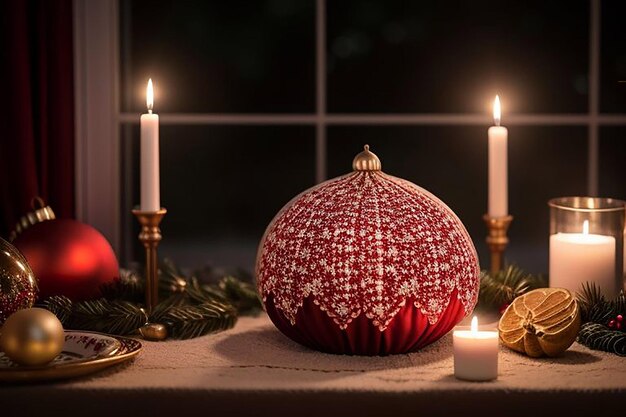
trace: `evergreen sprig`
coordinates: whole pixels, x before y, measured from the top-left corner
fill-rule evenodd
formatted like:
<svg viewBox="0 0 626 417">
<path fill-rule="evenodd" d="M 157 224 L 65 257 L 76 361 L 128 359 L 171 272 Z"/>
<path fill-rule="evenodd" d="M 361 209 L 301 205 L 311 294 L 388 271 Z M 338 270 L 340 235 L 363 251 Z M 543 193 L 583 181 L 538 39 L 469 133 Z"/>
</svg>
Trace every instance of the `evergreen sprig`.
<svg viewBox="0 0 626 417">
<path fill-rule="evenodd" d="M 147 322 L 148 318 L 145 311 L 140 305 L 121 300 L 108 300 L 104 298 L 79 302 L 73 302 L 65 296 L 52 296 L 44 301 L 43 306 L 55 314 L 66 328 L 94 331 L 120 335 L 126 335 L 134 333 L 137 329 Z"/>
<path fill-rule="evenodd" d="M 606 303 L 606 299 L 602 294 L 599 287 L 594 282 L 587 282 L 581 285 L 581 289 L 576 295 L 581 313 L 581 318 L 583 322 L 593 321 L 589 318 L 592 310 L 596 309 L 597 307 Z"/>
<path fill-rule="evenodd" d="M 64 296 L 53 296 L 48 298 L 44 301 L 42 306 L 50 311 L 57 316 L 58 319 L 60 320 L 64 327 L 69 327 L 71 317 L 73 308 L 73 302 L 68 298 Z"/>
<path fill-rule="evenodd" d="M 167 259 L 159 264 L 159 294 L 161 301 L 149 317 L 143 307 L 143 297 L 145 285 L 144 278 L 136 270 L 121 270 L 119 280 L 102 288 L 103 298 L 73 303 L 68 297 L 56 296 L 46 299 L 42 306 L 55 314 L 66 328 L 95 331 L 119 335 L 126 335 L 136 333 L 137 329 L 147 323 L 160 323 L 166 325 L 170 337 L 182 339 L 192 338 L 233 327 L 240 312 L 250 313 L 261 310 L 261 302 L 253 285 L 231 276 L 224 277 L 219 282 L 203 284 L 195 275 L 185 276 L 174 263 Z"/>
<path fill-rule="evenodd" d="M 231 300 L 240 312 L 246 312 L 255 311 L 259 309 L 262 303 L 258 294 L 256 287 L 250 283 L 241 281 L 232 276 L 226 276 L 218 284 L 219 288 L 228 299 Z"/>
<path fill-rule="evenodd" d="M 234 326 L 237 319 L 237 312 L 233 306 L 216 301 L 208 301 L 201 304 L 195 305 L 182 305 L 169 308 L 160 316 L 159 321 L 167 326 L 171 337 L 183 339 L 196 337 L 213 332 L 229 329 Z"/>
<path fill-rule="evenodd" d="M 137 271 L 129 269 L 121 269 L 119 279 L 101 286 L 101 292 L 104 298 L 111 300 L 123 300 L 137 302 L 142 301 L 145 293 L 145 282 L 142 276 Z"/>
<path fill-rule="evenodd" d="M 593 283 L 587 282 L 582 285 L 580 290 L 577 294 L 577 298 L 581 312 L 581 318 L 583 323 L 588 322 L 592 322 L 604 325 L 608 324 L 610 320 L 614 319 L 619 315 L 626 316 L 626 296 L 623 291 L 613 300 L 608 300 L 603 296 L 599 287 Z"/>
<path fill-rule="evenodd" d="M 606 351 L 621 356 L 626 356 L 626 333 L 618 330 L 613 330 L 602 324 L 592 322 L 588 322 L 583 324 L 578 336 L 578 342 L 592 349 Z"/>
<path fill-rule="evenodd" d="M 103 298 L 95 300 L 75 303 L 72 311 L 71 322 L 73 328 L 87 330 L 123 335 L 132 333 L 148 321 L 148 317 L 145 310 L 138 304 L 122 300 L 109 300 Z"/>
<path fill-rule="evenodd" d="M 546 280 L 541 276 L 527 273 L 515 265 L 510 265 L 493 275 L 486 271 L 481 272 L 479 300 L 481 305 L 499 308 L 510 303 L 516 298 L 534 289 L 548 286 Z"/>
<path fill-rule="evenodd" d="M 602 293 L 600 287 L 590 281 L 582 285 L 580 290 L 577 294 L 577 298 L 581 312 L 581 317 L 583 324 L 577 338 L 578 342 L 594 350 L 600 350 L 613 353 L 622 356 L 626 356 L 626 326 L 621 328 L 609 328 L 608 325 L 611 320 L 616 320 L 617 315 L 626 316 L 626 296 L 623 291 L 613 300 L 607 300 Z"/>
</svg>

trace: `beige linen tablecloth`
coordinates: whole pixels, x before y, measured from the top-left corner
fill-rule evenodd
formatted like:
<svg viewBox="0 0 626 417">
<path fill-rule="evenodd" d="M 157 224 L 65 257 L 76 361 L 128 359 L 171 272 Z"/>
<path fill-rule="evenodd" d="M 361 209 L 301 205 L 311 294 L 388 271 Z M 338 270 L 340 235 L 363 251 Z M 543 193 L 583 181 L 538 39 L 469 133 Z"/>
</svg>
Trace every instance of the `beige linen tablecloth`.
<svg viewBox="0 0 626 417">
<path fill-rule="evenodd" d="M 264 315 L 257 318 L 241 318 L 233 330 L 186 341 L 146 342 L 144 351 L 135 362 L 80 380 L 33 385 L 0 385 L 0 416 L 37 415 L 105 416 L 120 415 L 179 416 L 183 415 L 216 416 L 250 415 L 313 416 L 337 415 L 348 416 L 393 415 L 429 416 L 436 415 L 528 416 L 609 415 L 626 415 L 626 358 L 591 350 L 575 343 L 561 359 L 531 359 L 502 348 L 500 355 L 500 375 L 497 381 L 482 383 L 465 382 L 454 379 L 451 335 L 417 353 L 384 357 L 352 357 L 319 353 L 296 344 L 279 333 Z"/>
</svg>

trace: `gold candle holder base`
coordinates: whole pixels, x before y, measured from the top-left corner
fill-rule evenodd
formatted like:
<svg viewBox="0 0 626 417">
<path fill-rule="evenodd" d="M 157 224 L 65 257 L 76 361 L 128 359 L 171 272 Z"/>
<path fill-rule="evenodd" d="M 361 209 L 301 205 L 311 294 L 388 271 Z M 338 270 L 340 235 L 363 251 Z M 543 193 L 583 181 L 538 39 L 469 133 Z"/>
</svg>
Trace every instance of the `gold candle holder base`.
<svg viewBox="0 0 626 417">
<path fill-rule="evenodd" d="M 486 239 L 486 241 L 490 251 L 490 271 L 492 275 L 502 270 L 503 264 L 504 252 L 509 242 L 507 234 L 508 229 L 514 217 L 510 215 L 502 217 L 492 217 L 486 214 L 482 217 L 487 226 L 488 232 Z"/>
<path fill-rule="evenodd" d="M 149 315 L 158 304 L 158 266 L 157 247 L 162 238 L 161 231 L 159 226 L 167 210 L 163 208 L 156 211 L 144 211 L 137 209 L 131 211 L 137 218 L 141 226 L 141 231 L 139 235 L 139 239 L 142 243 L 145 249 L 146 253 L 145 283 L 146 306 Z"/>
</svg>

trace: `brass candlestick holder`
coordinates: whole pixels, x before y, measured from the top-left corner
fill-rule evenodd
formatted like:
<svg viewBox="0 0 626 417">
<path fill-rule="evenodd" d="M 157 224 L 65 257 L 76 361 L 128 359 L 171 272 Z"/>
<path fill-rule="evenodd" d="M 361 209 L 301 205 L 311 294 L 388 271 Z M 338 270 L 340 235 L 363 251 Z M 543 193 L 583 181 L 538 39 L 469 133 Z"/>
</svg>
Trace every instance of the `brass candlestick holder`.
<svg viewBox="0 0 626 417">
<path fill-rule="evenodd" d="M 157 247 L 162 238 L 161 231 L 159 226 L 167 210 L 163 208 L 156 211 L 144 211 L 137 209 L 131 211 L 137 218 L 141 226 L 141 231 L 139 235 L 139 239 L 142 243 L 146 251 L 146 263 L 145 276 L 146 288 L 145 292 L 146 298 L 146 306 L 149 315 L 158 304 L 158 266 Z"/>
<path fill-rule="evenodd" d="M 507 234 L 508 229 L 514 217 L 510 215 L 502 217 L 492 217 L 486 214 L 483 217 L 488 229 L 488 234 L 486 238 L 486 241 L 490 251 L 490 271 L 492 275 L 503 269 L 503 263 L 504 253 L 509 241 Z"/>
</svg>

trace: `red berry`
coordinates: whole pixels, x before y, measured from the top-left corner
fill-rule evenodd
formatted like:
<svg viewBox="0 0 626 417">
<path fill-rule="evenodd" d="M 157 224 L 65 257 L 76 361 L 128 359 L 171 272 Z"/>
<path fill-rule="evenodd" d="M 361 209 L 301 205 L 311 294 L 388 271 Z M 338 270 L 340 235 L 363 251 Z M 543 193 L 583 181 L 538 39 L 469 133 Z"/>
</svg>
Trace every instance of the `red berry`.
<svg viewBox="0 0 626 417">
<path fill-rule="evenodd" d="M 617 322 L 616 327 L 617 329 L 621 329 L 621 323 L 619 322 Z"/>
<path fill-rule="evenodd" d="M 618 316 L 617 314 L 617 318 L 616 316 L 618 322 L 622 322 L 623 318 L 623 317 L 620 313 Z"/>
<path fill-rule="evenodd" d="M 499 309 L 499 311 L 500 315 L 504 314 L 504 313 L 508 307 L 509 305 L 509 303 L 504 303 Z"/>
<path fill-rule="evenodd" d="M 616 323 L 615 320 L 610 320 L 608 324 L 608 327 L 612 328 L 614 327 Z"/>
</svg>

